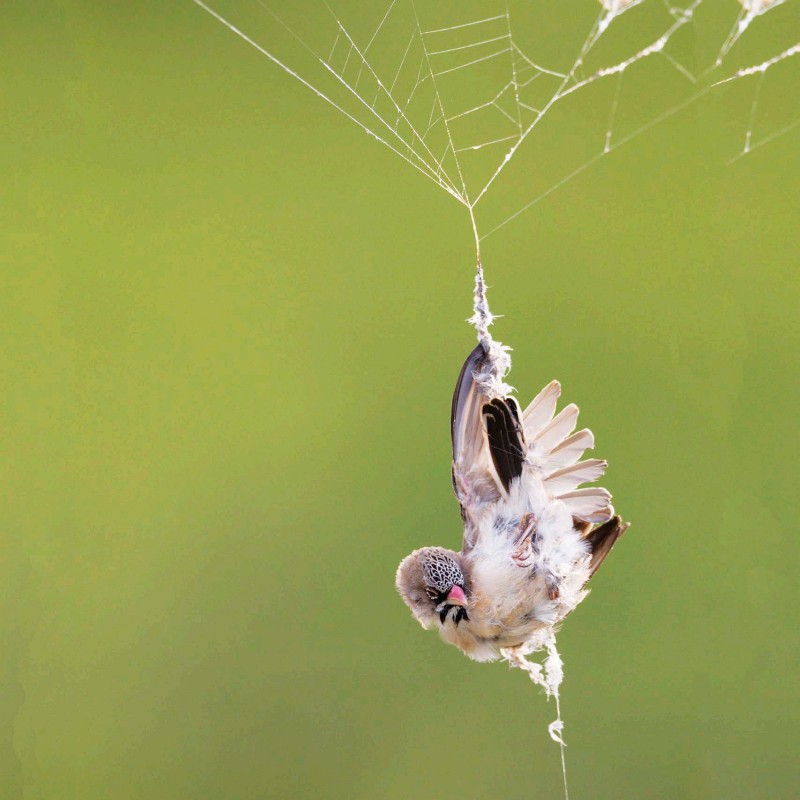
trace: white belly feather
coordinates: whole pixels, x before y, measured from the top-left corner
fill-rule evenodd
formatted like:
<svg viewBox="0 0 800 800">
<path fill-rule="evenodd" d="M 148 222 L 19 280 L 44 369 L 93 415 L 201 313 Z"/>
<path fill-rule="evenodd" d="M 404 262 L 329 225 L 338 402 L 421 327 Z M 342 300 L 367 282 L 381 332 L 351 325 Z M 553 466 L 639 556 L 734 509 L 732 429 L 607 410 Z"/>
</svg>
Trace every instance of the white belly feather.
<svg viewBox="0 0 800 800">
<path fill-rule="evenodd" d="M 492 660 L 500 657 L 500 648 L 523 644 L 544 626 L 551 626 L 565 617 L 588 593 L 583 587 L 589 577 L 589 548 L 574 527 L 571 513 L 563 501 L 549 497 L 540 478 L 528 467 L 521 479 L 515 482 L 508 497 L 484 507 L 478 519 L 478 534 L 465 560 L 470 572 L 471 595 L 476 601 L 469 606 L 469 622 L 459 626 L 448 624 L 441 628 L 442 638 L 459 647 L 476 660 Z M 513 557 L 520 520 L 530 512 L 536 517 L 536 545 L 526 566 L 519 566 Z M 553 585 L 557 587 L 557 597 L 551 598 Z"/>
</svg>

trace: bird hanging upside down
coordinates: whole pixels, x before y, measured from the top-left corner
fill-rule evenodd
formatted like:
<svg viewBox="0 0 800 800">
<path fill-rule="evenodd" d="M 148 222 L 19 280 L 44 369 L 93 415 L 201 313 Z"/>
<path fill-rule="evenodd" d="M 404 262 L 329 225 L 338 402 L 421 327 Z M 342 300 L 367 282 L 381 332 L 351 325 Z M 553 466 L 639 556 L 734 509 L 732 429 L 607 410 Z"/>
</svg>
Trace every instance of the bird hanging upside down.
<svg viewBox="0 0 800 800">
<path fill-rule="evenodd" d="M 554 380 L 521 412 L 503 379 L 510 363 L 506 350 L 488 337 L 471 352 L 460 373 L 452 402 L 453 483 L 464 525 L 461 552 L 427 546 L 408 555 L 398 567 L 396 585 L 401 596 L 423 628 L 439 630 L 441 638 L 477 661 L 489 661 L 526 651 L 525 647 L 566 617 L 587 595 L 586 585 L 627 525 L 614 513 L 609 492 L 602 488 L 577 488 L 600 477 L 608 463 L 597 459 L 579 461 L 585 450 L 594 447 L 593 434 L 587 429 L 574 433 L 579 409 L 572 403 L 553 416 L 561 386 Z"/>
</svg>

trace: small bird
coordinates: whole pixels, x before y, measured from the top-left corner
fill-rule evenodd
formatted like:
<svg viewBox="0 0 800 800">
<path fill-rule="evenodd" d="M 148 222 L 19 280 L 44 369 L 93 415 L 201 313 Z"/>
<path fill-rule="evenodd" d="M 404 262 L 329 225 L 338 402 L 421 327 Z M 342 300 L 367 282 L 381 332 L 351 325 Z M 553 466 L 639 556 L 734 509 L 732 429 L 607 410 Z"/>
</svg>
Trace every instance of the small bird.
<svg viewBox="0 0 800 800">
<path fill-rule="evenodd" d="M 511 363 L 506 348 L 484 337 L 465 362 L 456 383 L 451 412 L 451 430 L 453 450 L 452 479 L 463 522 L 463 539 L 460 553 L 440 547 L 427 547 L 414 551 L 401 562 L 396 575 L 396 589 L 424 629 L 437 629 L 442 639 L 477 661 L 491 661 L 520 651 L 547 627 L 550 631 L 587 596 L 586 585 L 627 525 L 614 513 L 609 492 L 600 487 L 577 488 L 600 478 L 608 463 L 598 459 L 578 460 L 595 442 L 588 428 L 574 433 L 579 409 L 571 403 L 554 415 L 561 387 L 556 380 L 547 385 L 522 412 L 503 379 Z"/>
</svg>

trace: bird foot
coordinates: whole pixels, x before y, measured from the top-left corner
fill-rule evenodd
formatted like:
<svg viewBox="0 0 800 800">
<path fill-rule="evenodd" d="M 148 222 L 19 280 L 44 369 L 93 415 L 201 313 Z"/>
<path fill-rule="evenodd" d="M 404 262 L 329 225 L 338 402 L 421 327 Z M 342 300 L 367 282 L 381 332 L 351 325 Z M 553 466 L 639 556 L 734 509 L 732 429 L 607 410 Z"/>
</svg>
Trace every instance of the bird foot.
<svg viewBox="0 0 800 800">
<path fill-rule="evenodd" d="M 522 516 L 519 525 L 519 532 L 515 539 L 515 547 L 511 555 L 512 559 L 516 565 L 522 568 L 528 568 L 533 564 L 534 556 L 532 545 L 533 537 L 536 532 L 536 517 L 531 513 L 527 513 Z"/>
<path fill-rule="evenodd" d="M 501 655 L 511 664 L 527 672 L 534 683 L 546 687 L 542 665 L 528 660 L 522 652 L 522 646 L 517 646 L 501 649 Z"/>
</svg>

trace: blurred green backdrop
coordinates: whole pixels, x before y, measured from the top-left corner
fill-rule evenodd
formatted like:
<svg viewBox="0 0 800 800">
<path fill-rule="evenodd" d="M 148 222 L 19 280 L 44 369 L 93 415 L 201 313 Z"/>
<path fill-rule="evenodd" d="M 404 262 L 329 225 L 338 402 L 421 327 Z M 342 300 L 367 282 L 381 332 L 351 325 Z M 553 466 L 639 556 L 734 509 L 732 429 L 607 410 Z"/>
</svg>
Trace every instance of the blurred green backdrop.
<svg viewBox="0 0 800 800">
<path fill-rule="evenodd" d="M 191 4 L 10 1 L 1 10 L 0 82 L 3 99 L 0 329 L 3 341 L 0 793 L 3 798 L 425 798 L 560 797 L 559 753 L 545 731 L 555 712 L 522 675 L 499 665 L 476 665 L 419 629 L 393 591 L 394 567 L 412 547 L 460 542 L 458 513 L 449 483 L 449 402 L 453 381 L 473 339 L 468 325 L 474 256 L 465 211 Z M 599 574 L 592 595 L 559 636 L 566 667 L 563 701 L 572 798 L 788 798 L 797 796 L 797 558 L 798 239 L 800 144 L 796 130 L 726 167 L 742 145 L 754 87 L 736 85 L 671 118 L 577 177 L 485 243 L 497 337 L 514 346 L 513 382 L 524 401 L 555 376 L 595 432 L 617 508 L 635 524 Z M 798 77 L 789 69 L 767 76 L 764 104 L 782 108 Z M 560 155 L 556 139 L 532 154 L 544 163 Z M 525 170 L 508 173 L 524 187 Z"/>
</svg>

